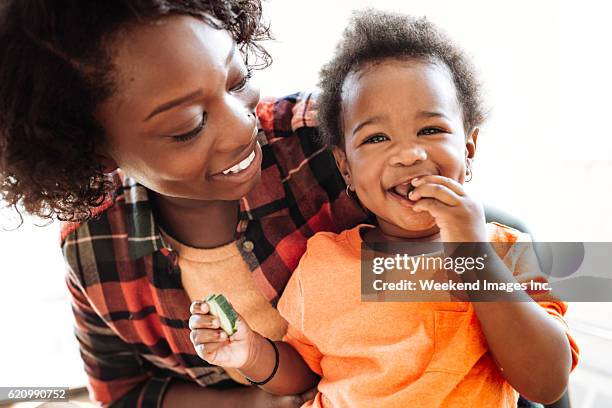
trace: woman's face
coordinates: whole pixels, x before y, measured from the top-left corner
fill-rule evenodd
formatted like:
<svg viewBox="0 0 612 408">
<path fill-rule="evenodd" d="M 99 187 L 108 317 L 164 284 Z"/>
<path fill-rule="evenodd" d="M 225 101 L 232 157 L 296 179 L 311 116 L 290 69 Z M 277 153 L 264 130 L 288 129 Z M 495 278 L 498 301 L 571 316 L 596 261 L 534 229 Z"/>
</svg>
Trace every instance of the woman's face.
<svg viewBox="0 0 612 408">
<path fill-rule="evenodd" d="M 363 205 L 376 215 L 381 229 L 385 235 L 403 238 L 416 238 L 437 232 L 435 221 L 428 212 L 412 212 L 413 202 L 406 197 L 412 178 L 427 175 L 440 175 L 464 183 L 467 162 L 471 160 L 475 152 L 477 131 L 466 137 L 463 126 L 462 114 L 453 82 L 447 69 L 428 63 L 412 61 L 387 60 L 370 65 L 359 71 L 348 76 L 344 83 L 342 97 L 342 124 L 345 142 L 343 151 L 337 148 L 333 151 L 340 169 Z"/>
<path fill-rule="evenodd" d="M 227 31 L 215 29 L 201 20 L 185 16 L 172 16 L 153 23 L 137 25 L 120 34 L 113 44 L 112 51 L 117 83 L 115 95 L 99 106 L 96 115 L 106 132 L 106 142 L 102 152 L 106 168 L 118 166 L 144 186 L 162 195 L 193 200 L 235 200 L 246 194 L 259 179 L 262 153 L 256 141 L 257 129 L 254 111 L 259 99 L 259 89 L 249 81 L 250 74 L 234 41 Z"/>
</svg>

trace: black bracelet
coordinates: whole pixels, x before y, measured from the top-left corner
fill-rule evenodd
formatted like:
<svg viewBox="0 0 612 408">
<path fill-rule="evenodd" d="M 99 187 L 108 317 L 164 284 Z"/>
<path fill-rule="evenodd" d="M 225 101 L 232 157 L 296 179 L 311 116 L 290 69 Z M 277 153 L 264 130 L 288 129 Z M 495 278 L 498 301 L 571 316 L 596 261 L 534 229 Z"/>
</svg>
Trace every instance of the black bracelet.
<svg viewBox="0 0 612 408">
<path fill-rule="evenodd" d="M 258 381 L 254 381 L 247 377 L 245 377 L 248 382 L 252 385 L 256 385 L 259 386 L 263 385 L 267 383 L 273 378 L 276 373 L 279 366 L 279 352 L 275 342 L 267 338 L 264 338 L 273 346 L 275 354 L 275 365 L 273 370 L 269 377 L 262 381 L 256 382 Z"/>
</svg>

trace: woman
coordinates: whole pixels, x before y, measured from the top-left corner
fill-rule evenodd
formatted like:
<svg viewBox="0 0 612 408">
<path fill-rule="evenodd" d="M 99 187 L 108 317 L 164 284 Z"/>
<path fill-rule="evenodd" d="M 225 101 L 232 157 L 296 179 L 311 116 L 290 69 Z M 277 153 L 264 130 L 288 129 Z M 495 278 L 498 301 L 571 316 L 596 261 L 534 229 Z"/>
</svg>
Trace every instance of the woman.
<svg viewBox="0 0 612 408">
<path fill-rule="evenodd" d="M 62 246 L 68 268 L 67 279 L 77 323 L 76 332 L 89 380 L 90 395 L 97 401 L 115 406 L 301 406 L 303 397 L 273 397 L 254 387 L 238 386 L 244 379 L 201 361 L 190 344 L 188 323 L 190 302 L 221 288 L 239 310 L 259 322 L 260 329 L 279 340 L 286 328 L 274 305 L 305 248 L 306 239 L 319 230 L 339 231 L 365 220 L 365 214 L 348 198 L 328 152 L 316 143 L 310 97 L 300 95 L 259 103 L 259 91 L 250 81 L 251 69 L 246 56 L 268 63 L 270 58 L 257 43 L 269 35 L 262 22 L 260 1 L 76 1 L 20 0 L 7 3 L 1 11 L 0 56 L 1 165 L 3 198 L 12 204 L 21 203 L 30 214 L 70 221 L 63 225 Z"/>
</svg>

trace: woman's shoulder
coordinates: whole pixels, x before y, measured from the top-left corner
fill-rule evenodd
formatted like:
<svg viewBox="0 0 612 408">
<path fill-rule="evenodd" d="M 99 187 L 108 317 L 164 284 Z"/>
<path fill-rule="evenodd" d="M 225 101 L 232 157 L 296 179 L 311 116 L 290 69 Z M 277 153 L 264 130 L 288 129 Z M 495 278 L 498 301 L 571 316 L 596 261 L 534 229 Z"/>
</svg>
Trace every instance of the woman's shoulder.
<svg viewBox="0 0 612 408">
<path fill-rule="evenodd" d="M 318 109 L 317 104 L 317 94 L 314 92 L 298 92 L 281 97 L 263 97 L 257 106 L 256 111 L 260 124 L 261 128 L 265 133 L 268 139 L 273 142 L 277 139 L 292 135 L 293 133 L 302 128 L 314 128 L 318 127 L 317 116 Z"/>
<path fill-rule="evenodd" d="M 263 98 L 256 109 L 260 124 L 260 142 L 262 146 L 263 158 L 261 183 L 246 196 L 251 208 L 260 207 L 255 213 L 261 214 L 270 214 L 269 208 L 282 209 L 294 219 L 295 225 L 312 224 L 311 231 L 328 230 L 340 231 L 365 221 L 367 217 L 359 205 L 344 193 L 346 186 L 338 170 L 331 150 L 320 140 L 316 121 L 317 107 L 315 93 L 303 92 L 277 98 Z"/>
<path fill-rule="evenodd" d="M 318 131 L 316 95 L 312 93 L 302 92 L 276 98 L 263 98 L 256 108 L 260 129 L 259 141 L 264 153 L 264 165 L 276 164 L 284 180 L 290 178 L 292 174 L 305 168 L 304 164 L 317 165 L 316 173 L 330 177 L 335 168 L 335 163 L 325 159 L 327 155 L 331 156 L 329 150 L 320 140 Z M 323 162 L 323 166 L 317 164 Z"/>
<path fill-rule="evenodd" d="M 77 222 L 71 221 L 60 221 L 60 241 L 63 246 L 68 237 L 75 234 L 77 231 L 81 232 L 86 229 L 92 230 L 96 230 L 95 226 L 100 223 L 106 221 L 108 216 L 107 211 L 125 211 L 125 190 L 136 186 L 135 181 L 128 177 L 121 169 L 117 169 L 113 173 L 109 174 L 113 187 L 102 203 L 90 209 L 90 215 L 86 221 Z"/>
<path fill-rule="evenodd" d="M 62 222 L 60 228 L 60 244 L 67 267 L 81 282 L 85 287 L 89 284 L 109 280 L 132 280 L 143 275 L 146 271 L 137 260 L 162 248 L 161 239 L 156 231 L 146 189 L 119 169 L 110 175 L 113 180 L 114 189 L 102 204 L 93 208 L 90 219 L 83 222 Z"/>
</svg>

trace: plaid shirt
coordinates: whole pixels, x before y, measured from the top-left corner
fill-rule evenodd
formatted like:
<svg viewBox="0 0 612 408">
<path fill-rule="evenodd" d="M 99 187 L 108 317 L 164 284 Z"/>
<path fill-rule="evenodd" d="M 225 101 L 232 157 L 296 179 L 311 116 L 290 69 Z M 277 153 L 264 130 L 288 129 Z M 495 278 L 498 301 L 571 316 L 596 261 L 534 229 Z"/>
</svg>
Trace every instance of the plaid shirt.
<svg viewBox="0 0 612 408">
<path fill-rule="evenodd" d="M 105 405 L 139 407 L 160 406 L 165 391 L 173 377 L 193 381 L 202 386 L 217 384 L 229 378 L 222 368 L 209 365 L 195 354 L 189 336 L 188 324 L 190 300 L 182 286 L 176 253 L 165 245 L 153 215 L 147 189 L 119 170 L 113 174 L 116 187 L 115 198 L 95 209 L 96 217 L 84 223 L 62 223 L 61 243 L 68 270 L 66 276 L 76 322 L 76 334 L 88 377 L 90 396 Z M 345 185 L 337 170 L 330 150 L 318 143 L 315 125 L 316 106 L 310 94 L 296 94 L 284 98 L 263 100 L 257 107 L 263 156 L 261 183 L 240 202 L 241 212 L 237 230 L 237 245 L 252 274 L 257 286 L 274 306 L 306 248 L 306 240 L 320 230 L 339 232 L 367 220 L 359 206 L 344 194 Z"/>
</svg>

